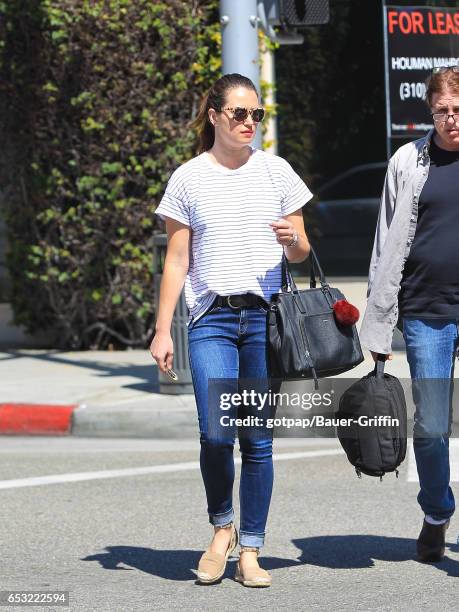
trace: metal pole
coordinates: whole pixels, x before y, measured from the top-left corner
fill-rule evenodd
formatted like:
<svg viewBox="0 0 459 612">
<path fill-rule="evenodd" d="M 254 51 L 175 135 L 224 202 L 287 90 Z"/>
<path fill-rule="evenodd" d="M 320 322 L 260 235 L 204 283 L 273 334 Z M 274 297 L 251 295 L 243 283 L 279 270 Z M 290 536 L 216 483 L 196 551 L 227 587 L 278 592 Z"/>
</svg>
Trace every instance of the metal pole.
<svg viewBox="0 0 459 612">
<path fill-rule="evenodd" d="M 386 119 L 386 152 L 387 160 L 389 160 L 392 154 L 391 151 L 391 137 L 390 108 L 389 72 L 388 59 L 388 51 L 387 28 L 386 5 L 385 0 L 382 0 L 383 25 L 384 45 L 384 61 L 385 83 L 385 97 Z"/>
<path fill-rule="evenodd" d="M 220 0 L 220 18 L 222 33 L 222 68 L 223 74 L 238 73 L 250 78 L 260 95 L 260 75 L 258 31 L 257 0 Z M 261 128 L 258 128 L 252 145 L 257 148 L 262 148 Z"/>
<path fill-rule="evenodd" d="M 269 87 L 264 104 L 274 110 L 276 102 L 275 89 L 275 65 L 274 54 L 272 50 L 263 45 L 261 56 L 261 79 L 267 83 Z M 278 151 L 277 120 L 277 116 L 273 113 L 267 121 L 266 130 L 263 140 L 264 142 L 264 150 L 273 154 L 277 155 Z"/>
</svg>

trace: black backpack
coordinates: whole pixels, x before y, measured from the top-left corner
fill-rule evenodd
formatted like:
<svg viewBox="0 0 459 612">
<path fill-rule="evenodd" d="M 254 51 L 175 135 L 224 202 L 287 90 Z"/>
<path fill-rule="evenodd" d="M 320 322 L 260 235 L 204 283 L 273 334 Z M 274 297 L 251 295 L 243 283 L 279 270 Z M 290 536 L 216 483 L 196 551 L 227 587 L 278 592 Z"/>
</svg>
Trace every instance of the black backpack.
<svg viewBox="0 0 459 612">
<path fill-rule="evenodd" d="M 385 473 L 395 471 L 398 478 L 398 467 L 405 458 L 407 445 L 407 412 L 404 392 L 400 381 L 394 376 L 384 373 L 385 358 L 379 355 L 374 370 L 350 386 L 341 396 L 338 410 L 334 416 L 339 419 L 346 419 L 346 424 L 337 424 L 337 431 L 340 442 L 350 462 L 354 466 L 359 479 L 362 473 L 382 478 Z"/>
</svg>

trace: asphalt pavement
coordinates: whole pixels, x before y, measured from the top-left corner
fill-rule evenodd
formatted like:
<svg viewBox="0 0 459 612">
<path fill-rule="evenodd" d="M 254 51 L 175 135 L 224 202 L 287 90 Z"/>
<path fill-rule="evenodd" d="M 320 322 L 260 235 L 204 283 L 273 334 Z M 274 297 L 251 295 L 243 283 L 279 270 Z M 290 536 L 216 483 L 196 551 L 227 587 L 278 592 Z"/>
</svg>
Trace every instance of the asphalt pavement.
<svg viewBox="0 0 459 612">
<path fill-rule="evenodd" d="M 447 534 L 447 552 L 443 563 L 421 564 L 414 559 L 415 543 L 423 520 L 416 502 L 418 484 L 409 479 L 410 457 L 402 466 L 399 479 L 389 475 L 381 481 L 369 477 L 357 478 L 335 440 L 275 440 L 275 481 L 265 544 L 259 561 L 274 577 L 271 589 L 248 589 L 233 580 L 236 558 L 231 556 L 222 582 L 209 587 L 196 584 L 194 570 L 211 537 L 199 465 L 198 440 L 92 439 L 73 437 L 4 437 L 0 446 L 1 546 L 0 564 L 1 590 L 30 591 L 69 591 L 70 610 L 78 612 L 143 611 L 226 612 L 243 609 L 309 611 L 436 611 L 457 609 L 459 566 L 459 548 L 455 543 L 459 525 L 455 517 Z M 238 495 L 239 465 L 236 465 L 234 502 L 237 518 L 239 514 Z M 35 609 L 58 610 L 58 606 Z"/>
<path fill-rule="evenodd" d="M 54 350 L 3 347 L 0 357 L 0 472 L 1 517 L 0 538 L 0 590 L 68 590 L 71 610 L 86 612 L 168 610 L 223 612 L 251 607 L 262 610 L 373 611 L 457 609 L 459 567 L 458 522 L 454 516 L 447 536 L 447 557 L 441 564 L 425 565 L 415 561 L 415 543 L 423 520 L 416 501 L 418 482 L 412 449 L 401 467 L 400 478 L 388 474 L 382 481 L 365 476 L 359 480 L 335 438 L 275 437 L 275 486 L 261 563 L 273 576 L 273 587 L 265 590 L 248 589 L 233 581 L 235 557 L 231 557 L 222 583 L 207 587 L 196 585 L 194 570 L 211 537 L 199 464 L 198 426 L 194 396 L 160 393 L 157 368 L 148 350 L 65 352 Z M 406 382 L 410 375 L 400 339 L 396 340 L 394 358 L 385 369 Z M 459 444 L 451 439 L 451 458 L 453 490 L 459 480 Z M 362 309 L 363 283 L 350 284 L 343 293 Z M 365 362 L 341 378 L 358 378 L 371 370 L 374 364 L 367 352 Z M 290 393 L 310 391 L 312 382 L 284 385 Z M 233 494 L 237 516 L 239 465 Z M 57 610 L 58 606 L 37 609 Z"/>
</svg>

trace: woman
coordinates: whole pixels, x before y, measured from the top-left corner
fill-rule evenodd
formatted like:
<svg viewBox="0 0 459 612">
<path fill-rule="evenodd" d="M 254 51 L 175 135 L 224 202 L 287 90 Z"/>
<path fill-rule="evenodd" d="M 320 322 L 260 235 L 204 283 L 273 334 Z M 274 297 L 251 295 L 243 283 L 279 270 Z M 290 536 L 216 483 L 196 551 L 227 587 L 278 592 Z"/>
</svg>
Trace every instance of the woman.
<svg viewBox="0 0 459 612">
<path fill-rule="evenodd" d="M 264 115 L 255 86 L 250 79 L 238 74 L 228 74 L 217 80 L 203 99 L 193 126 L 199 128 L 200 153 L 174 171 L 156 213 L 165 220 L 168 242 L 154 337 L 150 350 L 161 371 L 171 369 L 173 361 L 173 346 L 170 330 L 173 313 L 184 283 L 186 300 L 190 315 L 187 323 L 190 365 L 197 406 L 200 431 L 200 465 L 206 493 L 209 521 L 215 528 L 211 544 L 200 560 L 197 575 L 201 583 L 211 584 L 222 578 L 228 557 L 237 545 L 238 537 L 232 500 L 234 476 L 233 448 L 235 440 L 235 425 L 225 426 L 219 418 L 259 413 L 259 406 L 249 406 L 246 411 L 231 405 L 230 413 L 217 402 L 223 391 L 230 393 L 252 386 L 266 390 L 269 378 L 266 322 L 268 303 L 272 294 L 281 291 L 281 258 L 284 249 L 289 262 L 301 262 L 308 256 L 310 247 L 305 232 L 301 208 L 313 195 L 286 160 L 251 147 L 259 123 Z M 235 578 L 247 586 L 270 586 L 272 577 L 258 565 L 259 550 L 264 545 L 265 529 L 273 483 L 272 448 L 272 428 L 238 426 L 238 435 L 242 461 L 240 485 L 240 555 Z"/>
<path fill-rule="evenodd" d="M 439 561 L 444 557 L 445 533 L 455 509 L 454 496 L 450 486 L 449 443 L 452 406 L 452 378 L 454 374 L 454 358 L 458 345 L 459 295 L 459 268 L 456 263 L 459 227 L 459 66 L 434 69 L 427 83 L 426 100 L 431 110 L 434 127 L 425 137 L 402 146 L 389 161 L 370 268 L 367 308 L 360 332 L 361 341 L 374 355 L 384 354 L 391 358 L 392 333 L 400 314 L 413 386 L 413 397 L 416 407 L 413 442 L 420 485 L 418 500 L 425 516 L 417 547 L 418 558 L 422 561 Z"/>
</svg>

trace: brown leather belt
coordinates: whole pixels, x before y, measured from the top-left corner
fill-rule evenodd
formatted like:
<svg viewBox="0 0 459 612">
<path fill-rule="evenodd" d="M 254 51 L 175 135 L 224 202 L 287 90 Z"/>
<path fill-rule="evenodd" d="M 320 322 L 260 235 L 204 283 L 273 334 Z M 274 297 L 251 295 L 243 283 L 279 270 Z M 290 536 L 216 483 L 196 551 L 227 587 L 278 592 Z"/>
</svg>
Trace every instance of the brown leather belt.
<svg viewBox="0 0 459 612">
<path fill-rule="evenodd" d="M 259 306 L 265 306 L 267 309 L 269 305 L 262 297 L 252 293 L 248 293 L 244 294 L 238 294 L 227 296 L 217 296 L 211 307 L 218 306 L 228 306 L 233 309 L 239 309 L 244 307 Z"/>
</svg>

